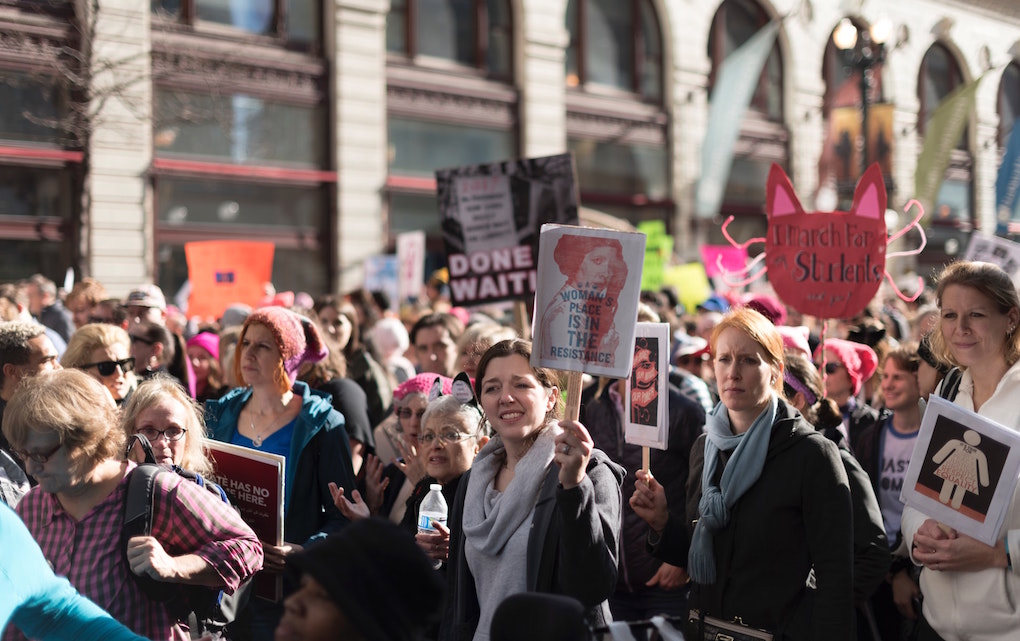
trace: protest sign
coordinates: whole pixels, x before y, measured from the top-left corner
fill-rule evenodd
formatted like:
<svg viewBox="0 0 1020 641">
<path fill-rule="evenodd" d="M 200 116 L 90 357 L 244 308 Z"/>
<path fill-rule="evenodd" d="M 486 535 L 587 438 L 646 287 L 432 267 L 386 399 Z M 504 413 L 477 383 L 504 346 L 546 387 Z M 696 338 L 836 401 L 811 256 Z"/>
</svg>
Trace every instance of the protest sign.
<svg viewBox="0 0 1020 641">
<path fill-rule="evenodd" d="M 679 300 L 685 310 L 691 311 L 695 310 L 697 305 L 701 303 L 713 294 L 713 288 L 706 274 L 705 264 L 693 262 L 681 265 L 669 266 L 664 272 L 664 284 L 675 287 L 678 292 Z"/>
<path fill-rule="evenodd" d="M 932 394 L 926 409 L 901 492 L 901 501 L 940 522 L 989 545 L 995 545 L 1020 476 L 1020 434 Z"/>
<path fill-rule="evenodd" d="M 645 234 L 546 224 L 541 229 L 538 268 L 539 275 L 532 331 L 535 347 L 532 353 L 532 363 L 539 366 L 620 378 L 629 377 L 633 355 L 634 333 L 645 249 Z"/>
<path fill-rule="evenodd" d="M 399 308 L 399 292 L 398 275 L 399 269 L 397 256 L 391 255 L 377 255 L 366 258 L 364 262 L 364 287 L 366 291 L 381 291 L 387 294 L 390 301 L 391 309 L 395 311 Z"/>
<path fill-rule="evenodd" d="M 624 408 L 628 410 L 624 419 L 625 442 L 662 450 L 666 449 L 668 440 L 668 383 L 670 347 L 669 323 L 636 323 L 632 374 L 627 378 Z"/>
<path fill-rule="evenodd" d="M 562 155 L 468 166 L 436 171 L 437 195 L 450 275 L 450 294 L 455 305 L 473 305 L 505 300 L 525 300 L 534 296 L 536 276 L 535 266 L 540 228 L 543 223 L 578 224 L 578 200 L 573 155 Z"/>
<path fill-rule="evenodd" d="M 410 299 L 415 299 L 420 295 L 424 284 L 425 252 L 426 235 L 424 231 L 415 231 L 398 234 L 396 238 L 397 260 L 399 266 L 398 279 L 398 305 Z"/>
<path fill-rule="evenodd" d="M 220 317 L 225 309 L 232 304 L 239 303 L 255 306 L 266 294 L 265 285 L 271 282 L 275 247 L 272 242 L 238 241 L 201 241 L 185 243 L 185 252 L 191 289 L 188 301 L 188 316 L 215 319 Z"/>
<path fill-rule="evenodd" d="M 995 236 L 991 236 L 973 231 L 963 260 L 993 263 L 1003 269 L 1011 278 L 1016 286 L 1020 286 L 1020 244 Z"/>
<path fill-rule="evenodd" d="M 673 251 L 673 238 L 667 234 L 664 221 L 658 220 L 651 220 L 638 223 L 638 230 L 646 234 L 646 242 L 645 259 L 642 274 L 641 290 L 656 291 L 662 288 L 665 270 Z"/>
<path fill-rule="evenodd" d="M 208 445 L 215 469 L 210 479 L 224 488 L 230 496 L 232 504 L 237 507 L 242 517 L 261 540 L 277 545 L 283 545 L 285 457 L 227 443 L 207 439 L 204 444 Z M 254 592 L 257 596 L 274 601 L 282 599 L 282 575 L 261 572 L 256 576 Z"/>
</svg>

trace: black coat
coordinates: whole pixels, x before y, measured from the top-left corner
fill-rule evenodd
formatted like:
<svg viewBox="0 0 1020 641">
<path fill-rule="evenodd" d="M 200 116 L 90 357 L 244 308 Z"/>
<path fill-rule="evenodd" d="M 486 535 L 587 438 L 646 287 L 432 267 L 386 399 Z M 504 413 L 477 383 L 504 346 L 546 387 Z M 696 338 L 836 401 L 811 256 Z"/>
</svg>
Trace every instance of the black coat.
<svg viewBox="0 0 1020 641">
<path fill-rule="evenodd" d="M 780 400 L 763 469 L 756 483 L 731 507 L 729 524 L 712 537 L 717 579 L 714 584 L 694 584 L 689 599 L 692 608 L 699 608 L 706 614 L 730 621 L 738 617 L 752 627 L 770 630 L 780 639 L 807 641 L 852 639 L 853 622 L 853 535 L 851 499 L 846 473 L 835 445 L 818 432 L 791 406 Z M 686 557 L 690 533 L 673 514 L 654 552 L 667 561 Z M 687 507 L 688 514 L 698 514 L 706 437 L 702 436 L 692 449 Z M 813 569 L 817 588 L 812 590 L 804 585 Z M 720 478 L 730 453 L 721 452 Z"/>
</svg>

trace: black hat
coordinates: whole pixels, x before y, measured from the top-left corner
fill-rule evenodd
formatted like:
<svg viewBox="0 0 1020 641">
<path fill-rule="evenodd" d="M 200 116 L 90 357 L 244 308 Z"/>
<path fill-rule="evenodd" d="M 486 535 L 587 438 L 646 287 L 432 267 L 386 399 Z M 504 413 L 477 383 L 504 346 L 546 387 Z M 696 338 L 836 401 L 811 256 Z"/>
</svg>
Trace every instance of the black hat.
<svg viewBox="0 0 1020 641">
<path fill-rule="evenodd" d="M 310 575 L 323 587 L 331 599 L 364 637 L 367 641 L 411 641 L 417 639 L 426 626 L 438 618 L 445 583 L 410 534 L 397 525 L 379 518 L 370 518 L 351 523 L 342 530 L 288 558 L 287 565 Z"/>
</svg>

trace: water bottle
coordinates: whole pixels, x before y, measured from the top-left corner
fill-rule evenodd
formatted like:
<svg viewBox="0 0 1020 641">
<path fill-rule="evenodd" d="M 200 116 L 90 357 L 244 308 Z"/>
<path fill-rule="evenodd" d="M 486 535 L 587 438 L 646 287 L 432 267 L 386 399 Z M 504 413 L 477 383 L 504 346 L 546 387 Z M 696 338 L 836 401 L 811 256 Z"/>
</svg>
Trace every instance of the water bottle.
<svg viewBox="0 0 1020 641">
<path fill-rule="evenodd" d="M 429 492 L 420 505 L 418 519 L 418 532 L 435 534 L 439 532 L 434 524 L 439 523 L 445 526 L 448 518 L 448 507 L 445 499 L 441 491 L 443 487 L 439 484 L 431 484 Z M 433 560 L 433 567 L 437 569 L 443 564 L 441 560 Z"/>
</svg>

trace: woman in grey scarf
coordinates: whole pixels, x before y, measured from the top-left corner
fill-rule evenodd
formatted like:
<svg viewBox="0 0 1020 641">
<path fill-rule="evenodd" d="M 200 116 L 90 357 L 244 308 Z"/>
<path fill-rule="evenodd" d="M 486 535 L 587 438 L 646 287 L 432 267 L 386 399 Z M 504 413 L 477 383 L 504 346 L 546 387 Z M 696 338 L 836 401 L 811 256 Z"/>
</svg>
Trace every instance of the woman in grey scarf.
<svg viewBox="0 0 1020 641">
<path fill-rule="evenodd" d="M 608 620 L 607 600 L 616 586 L 622 500 L 620 486 L 625 471 L 594 447 L 589 433 L 578 421 L 560 421 L 560 395 L 554 371 L 530 365 L 531 343 L 516 338 L 495 344 L 480 358 L 474 389 L 494 434 L 462 479 L 449 518 L 451 533 L 446 613 L 440 629 L 440 640 L 488 641 L 492 616 L 505 597 L 522 592 L 554 593 L 574 597 L 586 608 L 588 622 L 599 626 Z"/>
<path fill-rule="evenodd" d="M 784 345 L 778 329 L 756 310 L 744 308 L 729 312 L 714 330 L 710 342 L 721 401 L 707 417 L 706 432 L 692 448 L 686 513 L 698 517 L 688 525 L 669 515 L 661 485 L 641 471 L 630 504 L 651 526 L 649 537 L 655 555 L 674 565 L 686 560 L 693 585 L 689 600 L 693 611 L 687 633 L 690 639 L 704 639 L 706 616 L 769 631 L 779 640 L 853 639 L 852 546 L 852 512 L 848 482 L 835 445 L 818 432 L 783 397 Z"/>
</svg>

